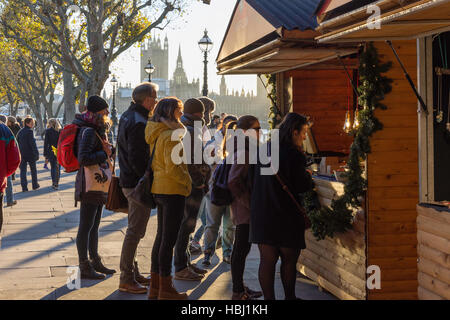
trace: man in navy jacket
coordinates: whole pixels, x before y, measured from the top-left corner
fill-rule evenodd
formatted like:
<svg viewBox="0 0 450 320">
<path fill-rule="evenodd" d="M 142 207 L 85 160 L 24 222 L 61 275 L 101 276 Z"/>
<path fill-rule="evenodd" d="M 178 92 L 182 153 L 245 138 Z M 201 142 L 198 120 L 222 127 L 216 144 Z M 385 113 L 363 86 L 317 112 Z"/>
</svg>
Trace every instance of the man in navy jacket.
<svg viewBox="0 0 450 320">
<path fill-rule="evenodd" d="M 24 192 L 28 191 L 27 180 L 27 164 L 29 164 L 31 172 L 32 180 L 32 187 L 34 191 L 40 188 L 40 185 L 38 184 L 36 164 L 39 158 L 39 154 L 34 135 L 32 128 L 34 127 L 34 120 L 31 118 L 26 118 L 24 121 L 24 128 L 19 131 L 17 135 L 17 140 L 19 145 L 20 151 L 22 157 L 20 165 L 20 174 L 22 190 Z"/>
</svg>

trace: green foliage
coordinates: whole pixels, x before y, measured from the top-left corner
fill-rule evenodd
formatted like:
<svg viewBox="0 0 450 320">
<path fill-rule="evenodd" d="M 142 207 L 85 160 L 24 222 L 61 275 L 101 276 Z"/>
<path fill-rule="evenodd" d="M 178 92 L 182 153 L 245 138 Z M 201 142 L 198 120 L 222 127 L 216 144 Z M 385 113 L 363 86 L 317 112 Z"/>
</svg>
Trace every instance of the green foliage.
<svg viewBox="0 0 450 320">
<path fill-rule="evenodd" d="M 281 113 L 277 105 L 276 81 L 276 75 L 274 74 L 269 74 L 271 75 L 266 75 L 267 80 L 267 84 L 266 87 L 271 88 L 270 94 L 269 92 L 267 96 L 268 97 L 271 104 L 269 108 L 268 122 L 269 124 L 270 130 L 275 129 L 277 126 L 281 121 L 282 120 Z"/>
<path fill-rule="evenodd" d="M 354 136 L 354 140 L 351 146 L 348 162 L 349 171 L 346 175 L 348 179 L 344 187 L 344 194 L 340 197 L 332 201 L 331 206 L 320 208 L 315 200 L 317 194 L 313 191 L 307 193 L 304 197 L 304 206 L 307 210 L 312 226 L 312 232 L 317 240 L 325 239 L 327 236 L 332 238 L 336 233 L 342 233 L 352 228 L 353 214 L 353 209 L 361 205 L 360 199 L 364 197 L 367 186 L 367 181 L 363 176 L 364 172 L 361 166 L 361 162 L 367 158 L 367 154 L 371 152 L 370 145 L 370 138 L 374 132 L 382 129 L 382 124 L 374 115 L 374 109 L 386 109 L 386 106 L 381 103 L 385 95 L 391 91 L 391 84 L 392 80 L 382 75 L 388 71 L 391 67 L 391 63 L 380 64 L 377 51 L 372 43 L 368 43 L 360 58 L 359 72 L 361 85 L 358 89 L 359 97 L 359 104 L 363 106 L 363 110 L 359 112 L 359 120 L 360 126 L 353 132 Z"/>
</svg>

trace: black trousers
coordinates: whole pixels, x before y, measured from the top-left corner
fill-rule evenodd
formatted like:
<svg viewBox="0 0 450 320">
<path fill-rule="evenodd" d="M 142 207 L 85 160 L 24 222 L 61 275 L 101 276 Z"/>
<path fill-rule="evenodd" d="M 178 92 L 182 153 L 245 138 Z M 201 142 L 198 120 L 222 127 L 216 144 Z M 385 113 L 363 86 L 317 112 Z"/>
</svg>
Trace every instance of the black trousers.
<svg viewBox="0 0 450 320">
<path fill-rule="evenodd" d="M 98 232 L 103 209 L 103 205 L 91 204 L 92 203 L 81 202 L 80 213 L 80 221 L 77 236 L 76 243 L 80 262 L 84 261 L 88 259 L 88 251 L 91 259 L 98 257 Z"/>
<path fill-rule="evenodd" d="M 185 201 L 186 197 L 179 195 L 155 195 L 155 199 L 157 206 L 157 232 L 152 251 L 151 272 L 156 272 L 161 276 L 166 277 L 171 275 L 173 251 L 176 242 L 184 212 Z"/>
<path fill-rule="evenodd" d="M 236 226 L 235 235 L 232 252 L 231 259 L 231 271 L 233 287 L 233 292 L 239 293 L 244 291 L 243 273 L 244 274 L 246 258 L 251 248 L 251 244 L 249 241 L 249 224 L 241 224 Z"/>
<path fill-rule="evenodd" d="M 199 211 L 203 196 L 203 189 L 199 189 L 193 188 L 191 194 L 186 198 L 183 219 L 180 228 L 175 246 L 174 255 L 174 264 L 176 272 L 180 271 L 186 268 L 189 264 L 191 255 L 188 246 L 190 236 L 195 230 L 196 225 Z"/>
</svg>

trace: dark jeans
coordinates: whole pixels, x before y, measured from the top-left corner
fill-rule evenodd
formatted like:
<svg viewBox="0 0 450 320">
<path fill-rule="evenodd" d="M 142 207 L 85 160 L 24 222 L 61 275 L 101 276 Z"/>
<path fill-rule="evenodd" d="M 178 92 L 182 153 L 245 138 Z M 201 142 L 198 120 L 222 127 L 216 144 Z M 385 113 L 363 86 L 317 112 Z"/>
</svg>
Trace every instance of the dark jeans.
<svg viewBox="0 0 450 320">
<path fill-rule="evenodd" d="M 84 261 L 88 259 L 88 249 L 89 251 L 89 255 L 91 259 L 98 257 L 98 231 L 102 214 L 103 205 L 91 204 L 92 203 L 81 202 L 80 211 L 80 220 L 79 227 L 77 235 L 76 243 L 80 262 Z"/>
<path fill-rule="evenodd" d="M 27 164 L 29 164 L 32 178 L 32 188 L 35 189 L 39 187 L 37 176 L 36 162 L 34 161 L 22 161 L 20 164 L 20 174 L 22 190 L 24 191 L 28 190 L 27 173 Z"/>
<path fill-rule="evenodd" d="M 57 158 L 53 157 L 49 159 L 49 160 L 51 167 L 51 171 L 52 185 L 55 186 L 59 186 L 60 174 L 61 167 L 57 160 Z"/>
<path fill-rule="evenodd" d="M 233 292 L 239 293 L 244 291 L 243 275 L 244 273 L 246 258 L 251 248 L 251 244 L 249 241 L 249 224 L 241 224 L 236 226 L 235 235 L 231 258 L 231 271 L 233 287 Z"/>
<path fill-rule="evenodd" d="M 194 241 L 199 242 L 200 242 L 201 239 L 204 233 L 205 228 L 206 224 L 206 197 L 207 196 L 203 197 L 199 211 L 199 217 L 201 221 L 201 225 L 200 226 L 196 232 L 193 238 Z"/>
<path fill-rule="evenodd" d="M 190 260 L 191 255 L 188 247 L 190 235 L 195 231 L 195 228 L 201 203 L 202 203 L 203 194 L 203 190 L 199 189 L 193 188 L 191 193 L 186 199 L 183 219 L 180 228 L 175 246 L 174 263 L 176 273 L 177 272 L 183 270 L 187 267 Z"/>
<path fill-rule="evenodd" d="M 120 281 L 126 283 L 131 283 L 134 278 L 133 269 L 134 271 L 134 263 L 137 247 L 140 241 L 145 235 L 146 229 L 150 215 L 151 209 L 138 205 L 129 198 L 134 189 L 130 188 L 121 188 L 128 201 L 128 226 L 122 248 L 120 263 L 120 268 L 121 272 Z"/>
<path fill-rule="evenodd" d="M 155 198 L 157 206 L 157 232 L 152 251 L 151 266 L 151 272 L 156 272 L 161 276 L 166 277 L 171 275 L 172 263 L 173 249 L 177 240 L 178 234 L 183 216 L 185 204 L 185 197 L 180 195 L 155 195 Z"/>
</svg>

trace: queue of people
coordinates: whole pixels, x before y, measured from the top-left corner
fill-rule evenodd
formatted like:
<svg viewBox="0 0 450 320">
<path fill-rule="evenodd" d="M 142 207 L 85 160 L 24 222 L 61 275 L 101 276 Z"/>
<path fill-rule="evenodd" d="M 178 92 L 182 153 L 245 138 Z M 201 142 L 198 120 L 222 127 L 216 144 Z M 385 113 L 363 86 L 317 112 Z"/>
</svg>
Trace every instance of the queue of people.
<svg viewBox="0 0 450 320">
<path fill-rule="evenodd" d="M 85 111 L 77 115 L 72 123 L 78 127 L 73 152 L 79 165 L 75 183 L 75 200 L 80 203 L 80 219 L 76 241 L 81 279 L 103 279 L 117 271 L 105 266 L 99 252 L 99 227 L 108 193 L 94 186 L 110 179 L 112 159 L 118 158 L 121 190 L 128 202 L 128 226 L 121 250 L 119 291 L 147 295 L 149 299 L 188 299 L 187 294 L 176 290 L 172 279 L 187 281 L 202 281 L 209 270 L 193 265 L 191 256 L 194 250 L 203 254 L 202 266 L 208 267 L 221 241 L 224 262 L 231 265 L 233 300 L 252 300 L 262 296 L 266 299 L 275 299 L 274 288 L 275 265 L 281 257 L 281 277 L 286 299 L 295 299 L 296 265 L 300 252 L 305 246 L 303 219 L 275 175 L 261 175 L 261 169 L 270 166 L 259 161 L 255 164 L 249 162 L 251 146 L 260 147 L 260 123 L 256 117 L 249 115 L 238 117 L 231 115 L 211 116 L 215 109 L 215 102 L 207 97 L 191 98 L 184 103 L 174 96 L 158 100 L 158 85 L 144 81 L 133 90 L 131 104 L 119 121 L 116 148 L 107 137 L 110 133 L 109 106 L 101 96 L 90 96 Z M 294 113 L 288 113 L 280 126 L 279 160 L 280 164 L 278 173 L 293 194 L 298 195 L 312 188 L 311 176 L 306 170 L 306 159 L 301 149 L 308 125 L 306 118 Z M 30 165 L 33 190 L 39 189 L 36 172 L 36 162 L 39 157 L 32 129 L 34 125 L 33 119 L 27 118 L 23 120 L 24 128 L 17 132 L 18 148 L 15 142 L 13 131 L 0 124 L 1 142 L 7 141 L 6 146 L 0 145 L 0 159 L 2 163 L 0 177 L 2 198 L 9 177 L 20 164 L 22 190 L 27 191 L 26 169 Z M 151 189 L 157 209 L 157 231 L 151 254 L 150 278 L 140 274 L 136 257 L 139 242 L 145 236 L 151 209 L 134 200 L 133 194 L 141 179 L 150 168 L 153 174 Z M 52 188 L 58 190 L 60 169 L 56 153 L 61 127 L 56 119 L 50 119 L 45 133 L 44 157 L 51 166 Z M 244 282 L 245 261 L 252 244 L 257 244 L 260 255 L 259 280 L 262 292 L 248 287 Z M 225 172 L 226 187 L 232 199 L 226 203 L 217 203 L 213 191 L 220 172 Z M 202 154 L 210 146 L 222 161 L 218 164 L 207 163 L 202 156 L 200 163 L 195 158 L 198 145 Z M 234 150 L 227 149 L 228 142 L 236 137 L 229 133 L 236 128 L 245 134 L 245 145 L 234 144 Z M 191 159 L 185 163 L 172 161 L 175 149 L 183 159 Z M 92 179 L 92 166 L 99 170 Z M 202 223 L 194 234 L 199 217 Z M 226 156 L 232 151 L 234 156 L 231 160 Z M 237 161 L 239 157 L 245 158 L 244 164 Z M 271 140 L 266 144 L 271 151 Z M 13 126 L 15 121 L 7 119 Z M 203 235 L 203 246 L 199 245 Z"/>
</svg>

